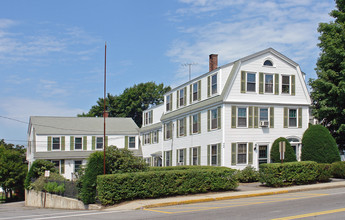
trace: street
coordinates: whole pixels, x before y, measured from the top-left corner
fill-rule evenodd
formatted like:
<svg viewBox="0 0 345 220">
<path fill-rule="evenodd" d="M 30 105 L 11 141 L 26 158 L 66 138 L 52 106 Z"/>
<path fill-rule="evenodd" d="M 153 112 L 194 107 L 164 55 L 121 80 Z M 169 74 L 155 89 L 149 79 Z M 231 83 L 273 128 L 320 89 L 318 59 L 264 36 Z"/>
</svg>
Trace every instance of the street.
<svg viewBox="0 0 345 220">
<path fill-rule="evenodd" d="M 4 204 L 0 205 L 0 220 L 35 219 L 81 219 L 85 220 L 90 219 L 199 219 L 237 219 L 241 220 L 248 219 L 277 219 L 314 219 L 316 215 L 318 219 L 345 219 L 345 193 L 344 188 L 335 188 L 337 189 L 318 190 L 257 197 L 209 202 L 175 206 L 171 206 L 141 210 L 121 211 L 86 211 L 68 210 L 46 209 L 40 209 L 28 207 L 24 207 L 22 203 Z"/>
</svg>

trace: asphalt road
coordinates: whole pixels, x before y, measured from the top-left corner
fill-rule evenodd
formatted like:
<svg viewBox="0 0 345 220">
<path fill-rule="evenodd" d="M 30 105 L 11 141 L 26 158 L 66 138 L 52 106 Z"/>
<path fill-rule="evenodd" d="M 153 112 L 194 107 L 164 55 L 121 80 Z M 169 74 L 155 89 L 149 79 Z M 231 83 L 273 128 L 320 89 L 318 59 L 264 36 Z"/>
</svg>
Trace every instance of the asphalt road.
<svg viewBox="0 0 345 220">
<path fill-rule="evenodd" d="M 195 219 L 199 220 L 206 219 L 229 219 L 233 220 L 254 219 L 315 219 L 315 218 L 324 220 L 329 219 L 345 219 L 345 192 L 344 188 L 335 188 L 337 189 L 319 190 L 257 197 L 201 203 L 185 205 L 163 207 L 144 210 L 126 211 L 86 211 L 46 209 L 41 209 L 24 207 L 23 203 L 3 204 L 0 205 L 0 220 L 37 219 L 81 219 L 83 220 L 94 219 L 186 219 L 190 220 Z"/>
</svg>

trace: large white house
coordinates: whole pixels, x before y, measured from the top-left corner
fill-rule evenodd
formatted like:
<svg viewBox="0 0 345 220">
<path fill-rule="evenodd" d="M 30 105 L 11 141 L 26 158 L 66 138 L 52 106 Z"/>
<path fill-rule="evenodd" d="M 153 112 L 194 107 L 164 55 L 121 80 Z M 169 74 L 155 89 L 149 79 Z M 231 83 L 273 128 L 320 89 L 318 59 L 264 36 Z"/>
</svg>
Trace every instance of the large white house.
<svg viewBox="0 0 345 220">
<path fill-rule="evenodd" d="M 37 159 L 51 160 L 63 176 L 68 179 L 73 179 L 80 166 L 86 164 L 86 160 L 91 153 L 99 150 L 103 150 L 104 143 L 103 139 L 104 135 L 104 118 L 90 117 L 55 117 L 31 116 L 28 129 L 28 137 L 27 160 L 30 166 Z M 106 119 L 106 131 L 105 146 L 115 145 L 119 148 L 127 148 L 133 151 L 134 155 L 138 156 L 142 156 L 139 141 L 139 128 L 131 118 L 114 118 L 110 117 Z"/>
<path fill-rule="evenodd" d="M 153 166 L 202 165 L 224 166 L 241 169 L 249 165 L 256 167 L 261 163 L 270 162 L 269 152 L 273 142 L 279 137 L 284 137 L 288 139 L 295 150 L 298 160 L 301 152 L 301 138 L 309 123 L 309 108 L 311 101 L 305 82 L 305 76 L 297 63 L 271 48 L 264 50 L 225 65 L 218 67 L 217 54 L 210 55 L 209 65 L 209 72 L 178 86 L 165 94 L 164 104 L 154 107 L 143 112 L 143 125 L 140 132 L 143 156 L 145 160 Z"/>
</svg>

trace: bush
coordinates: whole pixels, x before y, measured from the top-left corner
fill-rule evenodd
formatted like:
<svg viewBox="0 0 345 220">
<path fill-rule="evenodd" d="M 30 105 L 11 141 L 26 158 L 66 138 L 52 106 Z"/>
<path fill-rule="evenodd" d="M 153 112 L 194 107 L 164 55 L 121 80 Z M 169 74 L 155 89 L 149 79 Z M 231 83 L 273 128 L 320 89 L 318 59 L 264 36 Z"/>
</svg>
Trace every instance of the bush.
<svg viewBox="0 0 345 220">
<path fill-rule="evenodd" d="M 280 141 L 284 141 L 286 144 L 284 156 L 285 157 L 283 161 L 284 162 L 293 162 L 297 161 L 296 159 L 296 155 L 293 148 L 291 146 L 289 142 L 286 138 L 282 137 L 278 138 L 274 141 L 274 142 L 271 149 L 270 156 L 273 163 L 277 163 L 281 162 L 279 150 L 279 143 Z"/>
<path fill-rule="evenodd" d="M 333 164 L 332 162 L 331 168 L 331 172 L 332 176 L 336 178 L 340 178 L 345 179 L 345 162 L 334 162 Z"/>
<path fill-rule="evenodd" d="M 320 182 L 329 182 L 331 177 L 332 177 L 331 170 L 331 164 L 325 164 L 319 163 L 318 166 L 318 176 L 317 181 Z"/>
<path fill-rule="evenodd" d="M 180 170 L 186 170 L 199 169 L 197 170 L 204 169 L 212 169 L 216 167 L 212 166 L 190 166 L 186 165 L 184 166 L 176 166 L 160 167 L 148 167 L 148 171 L 159 171 L 157 172 L 163 171 Z"/>
<path fill-rule="evenodd" d="M 259 172 L 260 172 L 260 182 L 268 186 L 277 187 L 293 185 L 299 185 L 312 183 L 317 182 L 320 174 L 319 167 L 317 163 L 312 161 L 304 161 L 302 162 L 291 162 L 280 164 L 281 163 L 265 164 L 261 164 Z"/>
<path fill-rule="evenodd" d="M 338 150 L 337 145 L 334 139 L 327 129 L 321 125 L 312 125 L 304 132 L 302 140 L 302 153 L 301 157 L 302 161 L 314 161 L 320 163 L 332 163 L 340 160 L 340 155 Z"/>
<path fill-rule="evenodd" d="M 259 181 L 259 172 L 255 170 L 256 169 L 250 166 L 247 166 L 245 169 L 241 170 L 237 170 L 235 174 L 237 179 L 240 181 L 238 182 L 245 183 L 255 182 Z"/>
<path fill-rule="evenodd" d="M 164 197 L 174 195 L 181 195 L 206 192 L 211 191 L 215 191 L 234 190 L 238 185 L 238 181 L 234 175 L 235 170 L 229 168 L 219 167 L 215 167 L 207 169 L 192 169 L 172 170 L 157 172 L 152 171 L 120 174 L 104 175 L 97 176 L 97 186 L 98 198 L 103 205 L 112 205 L 127 200 Z"/>
<path fill-rule="evenodd" d="M 53 163 L 49 161 L 38 159 L 40 160 L 35 160 L 31 166 L 28 173 L 27 174 L 24 184 L 25 189 L 30 189 L 30 186 L 32 179 L 36 179 L 43 175 L 44 175 L 45 170 L 49 170 L 53 173 L 56 173 L 57 171 L 55 168 Z"/>
<path fill-rule="evenodd" d="M 44 175 L 40 176 L 36 181 L 30 184 L 30 189 L 33 189 L 37 191 L 43 191 L 45 186 L 47 182 L 55 182 L 53 181 L 61 182 L 65 181 L 65 178 L 59 174 L 55 173 L 51 173 L 49 178 L 44 177 Z"/>
<path fill-rule="evenodd" d="M 95 202 L 96 194 L 96 187 L 97 175 L 104 174 L 104 168 L 103 164 L 104 156 L 104 152 L 98 151 L 93 153 L 89 156 L 87 164 L 83 174 L 80 178 L 78 184 L 80 194 L 79 195 L 80 199 L 86 204 L 90 204 Z M 146 170 L 147 166 L 143 159 L 133 156 L 132 152 L 126 149 L 119 149 L 114 146 L 110 146 L 106 148 L 106 174 L 122 173 L 129 172 L 136 172 Z"/>
</svg>

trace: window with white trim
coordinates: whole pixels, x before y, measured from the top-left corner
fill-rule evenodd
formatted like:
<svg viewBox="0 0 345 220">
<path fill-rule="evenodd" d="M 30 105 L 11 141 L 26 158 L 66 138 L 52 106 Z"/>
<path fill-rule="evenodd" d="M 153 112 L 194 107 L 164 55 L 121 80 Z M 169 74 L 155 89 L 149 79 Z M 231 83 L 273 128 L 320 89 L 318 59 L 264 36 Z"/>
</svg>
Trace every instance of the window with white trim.
<svg viewBox="0 0 345 220">
<path fill-rule="evenodd" d="M 247 108 L 238 108 L 238 127 L 247 127 Z"/>
<path fill-rule="evenodd" d="M 218 127 L 218 108 L 214 109 L 212 109 L 211 112 L 211 129 L 217 129 Z"/>
<path fill-rule="evenodd" d="M 75 137 L 75 150 L 81 150 L 82 148 L 82 138 L 80 137 Z"/>
<path fill-rule="evenodd" d="M 60 160 L 52 160 L 51 162 L 53 163 L 56 170 L 60 172 L 58 173 L 62 173 L 60 171 Z"/>
<path fill-rule="evenodd" d="M 198 100 L 198 89 L 199 91 L 198 86 L 198 82 L 195 82 L 192 87 L 193 91 L 192 96 L 193 94 L 192 99 L 194 101 Z"/>
<path fill-rule="evenodd" d="M 168 95 L 166 97 L 166 111 L 171 111 L 172 109 L 172 94 Z"/>
<path fill-rule="evenodd" d="M 103 137 L 97 137 L 96 140 L 96 148 L 99 149 L 103 149 Z"/>
<path fill-rule="evenodd" d="M 217 93 L 217 74 L 213 74 L 215 75 L 212 75 L 211 80 L 211 93 L 212 95 Z"/>
<path fill-rule="evenodd" d="M 297 110 L 295 109 L 289 109 L 289 127 L 297 127 Z"/>
<path fill-rule="evenodd" d="M 274 87 L 273 80 L 273 75 L 271 74 L 265 74 L 265 93 L 273 93 L 273 85 Z"/>
<path fill-rule="evenodd" d="M 60 137 L 53 137 L 52 140 L 53 138 L 52 149 L 55 150 L 60 150 Z"/>
<path fill-rule="evenodd" d="M 168 122 L 170 123 L 166 123 L 165 126 L 165 139 L 167 140 L 172 138 L 172 122 Z"/>
<path fill-rule="evenodd" d="M 181 136 L 185 136 L 186 134 L 186 126 L 185 128 L 186 122 L 186 118 L 181 118 L 183 119 L 179 119 L 178 122 L 178 134 L 179 138 Z"/>
<path fill-rule="evenodd" d="M 285 94 L 290 94 L 290 76 L 283 75 L 282 78 L 282 93 Z"/>
<path fill-rule="evenodd" d="M 131 148 L 135 148 L 135 137 L 129 137 L 129 143 L 128 147 Z"/>
<path fill-rule="evenodd" d="M 211 144 L 211 165 L 213 166 L 217 166 L 218 164 L 218 148 L 217 144 L 213 144 L 212 146 Z"/>
<path fill-rule="evenodd" d="M 180 89 L 179 92 L 179 106 L 184 106 L 186 101 L 185 98 L 185 91 L 186 93 L 185 88 L 182 89 Z"/>
<path fill-rule="evenodd" d="M 238 144 L 237 147 L 237 164 L 246 164 L 247 162 L 247 144 L 243 143 L 242 144 Z"/>
<path fill-rule="evenodd" d="M 198 158 L 199 160 L 198 155 L 198 147 L 193 147 L 195 148 L 191 148 L 191 155 L 192 153 L 191 159 L 192 157 L 191 165 L 197 165 L 199 164 L 198 161 L 199 163 Z"/>
<path fill-rule="evenodd" d="M 273 66 L 273 65 L 272 61 L 268 60 L 265 60 L 263 65 L 266 66 Z"/>
<path fill-rule="evenodd" d="M 249 73 L 248 71 L 247 76 L 247 92 L 255 92 L 256 90 L 256 74 L 254 73 Z"/>
<path fill-rule="evenodd" d="M 260 121 L 268 121 L 268 108 L 260 108 Z"/>
<path fill-rule="evenodd" d="M 80 160 L 75 160 L 74 163 L 74 173 L 78 173 L 78 172 L 80 169 L 82 165 L 82 161 Z"/>
<path fill-rule="evenodd" d="M 186 164 L 184 164 L 185 157 L 186 155 L 184 154 L 185 150 L 186 149 L 178 149 L 177 152 L 177 159 L 178 157 L 177 162 L 178 163 L 177 166 L 181 166 Z"/>
<path fill-rule="evenodd" d="M 154 131 L 152 137 L 153 135 L 153 139 L 152 142 L 154 143 L 158 143 L 158 132 L 160 131 Z"/>
<path fill-rule="evenodd" d="M 193 133 L 198 133 L 200 132 L 199 129 L 200 126 L 199 123 L 200 118 L 199 120 L 199 114 L 196 114 L 192 116 L 192 133 L 195 134 Z"/>
<path fill-rule="evenodd" d="M 150 144 L 151 140 L 151 136 L 150 133 L 146 133 L 145 135 L 144 133 L 144 144 Z"/>
</svg>

